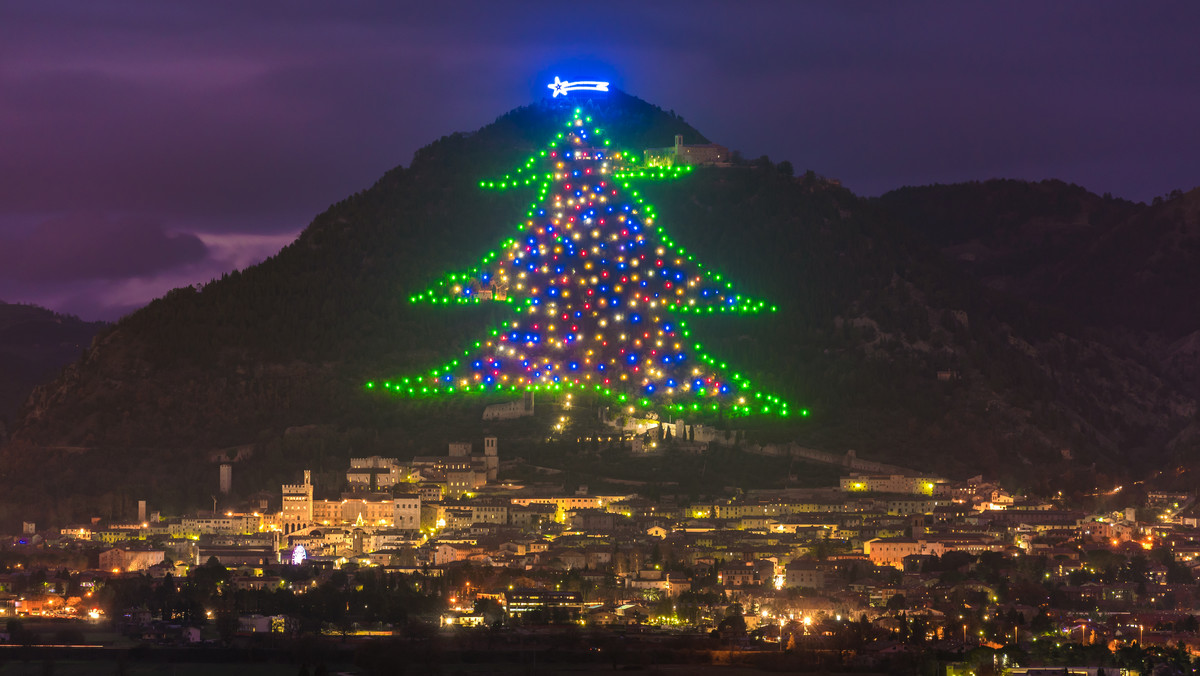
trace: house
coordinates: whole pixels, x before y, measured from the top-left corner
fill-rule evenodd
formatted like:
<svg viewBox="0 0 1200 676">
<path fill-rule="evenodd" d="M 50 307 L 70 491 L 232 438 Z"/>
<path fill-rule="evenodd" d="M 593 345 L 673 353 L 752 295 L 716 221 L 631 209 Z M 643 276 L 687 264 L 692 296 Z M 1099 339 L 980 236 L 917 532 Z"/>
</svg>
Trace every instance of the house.
<svg viewBox="0 0 1200 676">
<path fill-rule="evenodd" d="M 785 586 L 789 588 L 803 588 L 819 590 L 825 588 L 825 572 L 819 568 L 815 562 L 802 560 L 797 560 L 785 565 L 784 580 Z"/>
</svg>

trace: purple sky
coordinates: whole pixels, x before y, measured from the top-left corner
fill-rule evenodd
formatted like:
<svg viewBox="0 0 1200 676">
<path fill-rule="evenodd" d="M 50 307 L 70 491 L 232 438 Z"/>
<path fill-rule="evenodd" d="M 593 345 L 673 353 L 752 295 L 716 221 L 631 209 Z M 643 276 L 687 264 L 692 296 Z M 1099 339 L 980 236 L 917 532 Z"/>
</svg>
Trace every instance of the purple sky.
<svg viewBox="0 0 1200 676">
<path fill-rule="evenodd" d="M 630 93 L 677 112 L 711 138 L 753 157 L 763 154 L 836 178 L 860 194 L 874 195 L 898 186 L 999 177 L 1060 178 L 1136 200 L 1200 185 L 1200 8 L 1196 3 L 1038 2 L 613 2 L 584 6 L 563 2 L 161 2 L 20 0 L 0 5 L 0 300 L 41 304 L 88 318 L 114 318 L 175 286 L 201 282 L 273 254 L 328 205 L 369 185 L 388 168 L 408 163 L 414 150 L 447 133 L 472 130 L 544 94 L 549 79 L 610 79 Z"/>
</svg>

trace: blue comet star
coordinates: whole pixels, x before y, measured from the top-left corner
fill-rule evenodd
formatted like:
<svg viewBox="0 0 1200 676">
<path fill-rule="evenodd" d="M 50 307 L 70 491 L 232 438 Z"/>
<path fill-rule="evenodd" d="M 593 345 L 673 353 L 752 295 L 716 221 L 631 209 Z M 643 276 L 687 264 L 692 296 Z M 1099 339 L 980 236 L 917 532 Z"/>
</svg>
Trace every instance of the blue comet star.
<svg viewBox="0 0 1200 676">
<path fill-rule="evenodd" d="M 578 81 L 574 82 L 562 81 L 556 76 L 554 82 L 547 85 L 553 92 L 553 98 L 574 91 L 587 90 L 608 92 L 609 82 L 593 81 Z"/>
</svg>

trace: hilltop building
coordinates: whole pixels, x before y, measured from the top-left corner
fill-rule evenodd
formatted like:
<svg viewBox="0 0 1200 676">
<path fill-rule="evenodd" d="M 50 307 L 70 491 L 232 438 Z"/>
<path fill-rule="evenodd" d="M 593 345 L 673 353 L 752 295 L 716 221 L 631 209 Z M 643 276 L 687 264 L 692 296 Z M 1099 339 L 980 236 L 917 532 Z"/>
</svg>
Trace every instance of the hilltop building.
<svg viewBox="0 0 1200 676">
<path fill-rule="evenodd" d="M 483 415 L 483 420 L 507 420 L 534 415 L 534 393 L 526 391 L 521 400 L 490 405 L 485 408 Z"/>
<path fill-rule="evenodd" d="M 709 165 L 728 166 L 731 161 L 731 154 L 727 147 L 717 144 L 698 144 L 686 145 L 682 143 L 683 135 L 676 135 L 674 146 L 663 148 L 651 148 L 644 151 L 645 165 L 651 167 L 668 167 L 680 165 Z"/>
</svg>

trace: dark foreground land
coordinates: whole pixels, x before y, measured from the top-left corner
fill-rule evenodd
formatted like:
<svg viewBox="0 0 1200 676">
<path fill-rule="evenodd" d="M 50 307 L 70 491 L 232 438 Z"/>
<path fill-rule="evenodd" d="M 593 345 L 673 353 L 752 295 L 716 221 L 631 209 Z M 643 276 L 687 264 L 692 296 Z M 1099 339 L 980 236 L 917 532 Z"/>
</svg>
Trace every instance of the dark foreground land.
<svg viewBox="0 0 1200 676">
<path fill-rule="evenodd" d="M 0 646 L 0 675 L 70 676 L 114 673 L 123 676 L 194 676 L 216 674 L 223 676 L 276 676 L 352 674 L 357 676 L 408 675 L 469 676 L 489 674 L 516 675 L 576 674 L 582 676 L 619 673 L 655 675 L 684 674 L 732 676 L 803 671 L 817 675 L 831 672 L 820 669 L 820 655 L 749 651 L 664 651 L 591 648 L 567 651 L 553 649 L 509 650 L 430 650 L 384 641 L 298 646 L 291 648 L 172 648 L 143 646 L 130 649 L 89 646 Z"/>
</svg>

